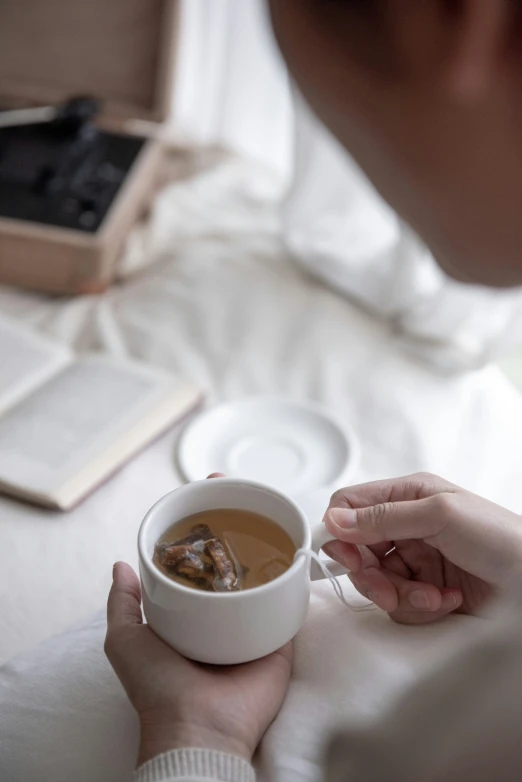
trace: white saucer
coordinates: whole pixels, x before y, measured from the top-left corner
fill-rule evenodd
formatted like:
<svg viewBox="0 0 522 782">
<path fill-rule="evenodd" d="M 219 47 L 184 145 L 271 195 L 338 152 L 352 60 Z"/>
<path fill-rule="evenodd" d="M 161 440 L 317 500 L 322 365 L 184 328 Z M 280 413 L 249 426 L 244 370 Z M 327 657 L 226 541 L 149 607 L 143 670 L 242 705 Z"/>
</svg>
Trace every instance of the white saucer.
<svg viewBox="0 0 522 782">
<path fill-rule="evenodd" d="M 258 480 L 293 496 L 308 494 L 318 490 L 345 485 L 357 466 L 359 454 L 358 440 L 349 426 L 342 424 L 323 407 L 314 403 L 294 401 L 272 397 L 255 397 L 218 406 L 205 411 L 189 423 L 180 437 L 178 448 L 178 464 L 187 482 L 202 479 L 212 472 L 224 472 L 227 476 Z"/>
</svg>

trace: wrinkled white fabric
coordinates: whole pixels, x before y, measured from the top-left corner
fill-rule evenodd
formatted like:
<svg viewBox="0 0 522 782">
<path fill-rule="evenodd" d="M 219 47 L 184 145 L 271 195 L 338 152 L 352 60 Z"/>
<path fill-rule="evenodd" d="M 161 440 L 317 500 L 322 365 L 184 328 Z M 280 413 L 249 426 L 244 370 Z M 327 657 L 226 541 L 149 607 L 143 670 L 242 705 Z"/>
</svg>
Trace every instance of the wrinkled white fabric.
<svg viewBox="0 0 522 782">
<path fill-rule="evenodd" d="M 159 199 L 150 223 L 132 235 L 130 246 L 154 262 L 147 271 L 126 277 L 104 295 L 64 301 L 0 288 L 0 309 L 9 315 L 80 350 L 93 349 L 126 354 L 172 370 L 201 385 L 212 400 L 266 392 L 320 400 L 354 425 L 363 445 L 358 481 L 431 470 L 520 512 L 522 505 L 519 458 L 522 437 L 522 399 L 496 367 L 447 378 L 405 356 L 400 342 L 385 323 L 373 320 L 332 290 L 319 284 L 288 259 L 282 250 L 273 200 L 276 183 L 240 161 L 225 161 L 211 171 L 168 187 Z M 159 496 L 180 483 L 174 460 L 175 430 L 141 454 L 70 514 L 60 515 L 0 498 L 0 659 L 6 660 L 76 623 L 105 605 L 113 562 L 121 558 L 136 566 L 136 533 L 143 514 Z M 104 622 L 100 620 L 16 658 L 0 671 L 0 778 L 12 782 L 129 781 L 133 766 L 137 739 L 135 718 L 102 653 Z M 318 774 L 321 740 L 338 719 L 375 716 L 463 635 L 473 632 L 473 621 L 460 617 L 425 629 L 394 626 L 379 610 L 352 614 L 335 598 L 328 583 L 314 584 L 311 614 L 296 646 L 296 665 L 289 699 L 263 744 L 262 767 L 279 778 L 312 780 Z M 318 501 L 312 512 L 313 521 L 321 514 L 325 502 Z M 351 603 L 356 598 L 345 578 L 343 588 Z"/>
<path fill-rule="evenodd" d="M 312 585 L 311 610 L 305 627 L 296 639 L 294 668 L 290 689 L 281 713 L 266 735 L 257 764 L 262 779 L 270 778 L 271 782 L 315 782 L 320 776 L 323 746 L 333 727 L 379 716 L 409 684 L 415 681 L 460 642 L 463 636 L 473 634 L 475 620 L 457 616 L 442 624 L 423 628 L 407 628 L 393 624 L 382 612 L 353 613 L 339 603 L 327 582 Z M 105 622 L 101 615 L 92 622 L 53 639 L 0 668 L 0 779 L 18 782 L 130 782 L 138 750 L 138 721 L 103 653 Z M 343 587 L 351 602 L 360 600 L 346 578 Z"/>
<path fill-rule="evenodd" d="M 320 755 L 302 743 L 289 747 L 288 723 L 279 716 L 263 745 L 262 754 L 266 761 L 261 777 L 285 782 L 317 778 L 333 782 L 356 782 L 363 780 L 374 782 L 512 782 L 519 780 L 522 768 L 520 729 L 522 685 L 522 623 L 520 586 L 517 582 L 510 597 L 494 608 L 491 618 L 460 623 L 460 636 L 468 635 L 461 644 L 457 635 L 447 638 L 455 653 L 431 661 L 413 686 L 406 688 L 404 696 L 389 704 L 384 703 L 376 719 L 370 719 L 359 709 L 346 709 L 354 686 L 344 678 L 344 667 L 352 662 L 344 657 L 344 648 L 339 650 L 330 673 L 331 683 L 336 679 L 339 686 L 335 693 L 328 687 L 316 694 L 301 722 L 300 731 L 307 722 L 320 730 L 324 727 L 320 720 L 314 725 L 315 710 L 330 697 L 341 697 L 342 708 L 331 723 L 331 732 Z M 248 769 L 219 753 L 176 750 L 158 757 L 144 767 L 143 776 L 138 772 L 136 782 L 181 782 L 195 778 L 203 765 L 214 782 L 227 778 L 232 782 L 244 782 Z M 306 672 L 311 684 L 317 675 L 317 667 Z M 290 698 L 298 687 L 297 672 L 290 689 Z M 332 624 L 330 639 L 337 642 L 337 628 Z M 318 643 L 315 650 L 316 660 L 322 644 Z M 297 709 L 290 717 L 296 719 Z"/>
<path fill-rule="evenodd" d="M 149 228 L 141 229 L 141 251 L 157 262 L 145 272 L 127 278 L 101 296 L 64 300 L 0 288 L 0 308 L 5 313 L 80 350 L 95 349 L 131 356 L 171 370 L 204 388 L 210 402 L 244 395 L 273 393 L 321 401 L 354 425 L 362 443 L 362 458 L 356 480 L 368 480 L 430 470 L 518 511 L 522 509 L 519 457 L 522 438 L 522 399 L 496 367 L 453 377 L 442 377 L 404 355 L 401 345 L 385 323 L 375 321 L 328 288 L 317 283 L 286 258 L 281 248 L 270 180 L 256 174 L 257 169 L 235 160 L 170 187 L 160 197 Z M 141 454 L 70 514 L 56 514 L 0 498 L 0 609 L 1 615 L 0 660 L 4 660 L 77 622 L 104 605 L 113 562 L 120 558 L 136 564 L 136 533 L 142 517 L 155 500 L 180 482 L 174 459 L 175 430 Z M 329 498 L 316 498 L 310 509 L 312 520 L 318 520 Z"/>
</svg>

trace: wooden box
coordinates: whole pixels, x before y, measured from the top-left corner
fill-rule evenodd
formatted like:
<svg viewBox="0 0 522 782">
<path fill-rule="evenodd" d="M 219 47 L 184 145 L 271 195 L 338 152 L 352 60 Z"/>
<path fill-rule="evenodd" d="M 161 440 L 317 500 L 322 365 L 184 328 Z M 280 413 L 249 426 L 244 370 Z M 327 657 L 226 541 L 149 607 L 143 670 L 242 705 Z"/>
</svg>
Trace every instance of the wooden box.
<svg viewBox="0 0 522 782">
<path fill-rule="evenodd" d="M 59 103 L 77 95 L 88 95 L 101 99 L 103 107 L 99 123 L 102 130 L 116 139 L 126 135 L 125 126 L 129 120 L 162 121 L 168 113 L 176 47 L 178 0 L 0 0 L 0 106 L 2 110 Z M 87 230 L 58 226 L 0 214 L 0 283 L 55 293 L 78 294 L 102 291 L 111 282 L 116 264 L 129 230 L 148 205 L 160 167 L 162 150 L 159 141 L 144 138 L 136 142 L 138 151 L 97 229 Z"/>
</svg>

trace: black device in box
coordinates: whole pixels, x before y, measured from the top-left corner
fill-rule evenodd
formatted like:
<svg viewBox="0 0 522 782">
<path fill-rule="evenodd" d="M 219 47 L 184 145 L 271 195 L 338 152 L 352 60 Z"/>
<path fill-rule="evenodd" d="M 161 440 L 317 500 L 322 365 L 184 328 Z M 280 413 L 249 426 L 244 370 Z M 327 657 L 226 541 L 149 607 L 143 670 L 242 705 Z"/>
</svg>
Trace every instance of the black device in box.
<svg viewBox="0 0 522 782">
<path fill-rule="evenodd" d="M 138 119 L 157 121 L 165 118 L 168 110 L 176 28 L 177 0 L 45 0 L 6 0 L 0 4 L 0 111 L 35 106 L 65 106 L 55 119 L 0 128 L 0 282 L 54 292 L 77 293 L 101 290 L 110 282 L 127 233 L 149 201 L 161 158 L 159 142 L 125 132 L 127 120 Z M 69 100 L 78 94 L 92 97 Z"/>
<path fill-rule="evenodd" d="M 65 116 L 43 123 L 33 123 L 23 124 L 0 129 L 0 216 L 12 219 L 33 221 L 42 224 L 92 233 L 98 231 L 112 204 L 146 142 L 143 138 L 106 132 L 96 127 L 94 121 L 96 113 L 94 109 L 91 116 L 76 116 L 69 112 Z M 69 102 L 70 107 L 88 105 L 95 109 L 97 102 L 87 99 L 79 99 Z"/>
</svg>

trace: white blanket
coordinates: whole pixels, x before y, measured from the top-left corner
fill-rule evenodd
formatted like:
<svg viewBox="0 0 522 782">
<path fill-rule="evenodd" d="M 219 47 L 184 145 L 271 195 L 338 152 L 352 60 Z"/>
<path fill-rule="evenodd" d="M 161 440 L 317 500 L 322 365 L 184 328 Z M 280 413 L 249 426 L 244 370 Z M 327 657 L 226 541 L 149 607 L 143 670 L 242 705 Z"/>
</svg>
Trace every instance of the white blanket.
<svg viewBox="0 0 522 782">
<path fill-rule="evenodd" d="M 267 733 L 256 761 L 262 778 L 275 782 L 318 782 L 321 775 L 321 757 L 324 744 L 332 730 L 346 724 L 359 724 L 393 707 L 394 698 L 433 665 L 437 665 L 465 633 L 469 636 L 481 621 L 456 616 L 443 623 L 422 628 L 394 625 L 383 612 L 352 613 L 336 600 L 328 584 L 313 584 L 311 608 L 307 623 L 296 639 L 293 674 L 289 692 L 280 714 Z M 14 782 L 130 782 L 138 745 L 138 721 L 103 653 L 105 619 L 101 615 L 87 625 L 46 642 L 36 650 L 17 658 L 0 670 L 0 779 Z"/>
<path fill-rule="evenodd" d="M 522 508 L 522 486 L 519 470 L 522 435 L 522 400 L 496 367 L 454 377 L 439 376 L 408 358 L 386 325 L 373 320 L 332 291 L 311 279 L 283 255 L 274 206 L 277 184 L 251 166 L 232 159 L 197 177 L 170 186 L 158 201 L 151 222 L 132 236 L 124 269 L 139 266 L 144 257 L 157 263 L 136 275 L 127 277 L 104 295 L 73 300 L 57 300 L 9 290 L 0 290 L 0 310 L 81 350 L 89 348 L 130 355 L 176 372 L 203 386 L 211 401 L 249 394 L 278 393 L 323 401 L 352 423 L 360 437 L 363 449 L 359 481 L 423 470 L 433 471 L 518 511 Z M 0 601 L 2 616 L 0 659 L 5 660 L 85 618 L 105 603 L 112 563 L 119 558 L 136 564 L 135 536 L 143 514 L 154 500 L 180 482 L 174 460 L 175 431 L 147 450 L 72 513 L 63 515 L 48 513 L 5 499 L 0 500 Z M 349 665 L 360 664 L 352 656 Z"/>
</svg>

